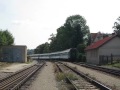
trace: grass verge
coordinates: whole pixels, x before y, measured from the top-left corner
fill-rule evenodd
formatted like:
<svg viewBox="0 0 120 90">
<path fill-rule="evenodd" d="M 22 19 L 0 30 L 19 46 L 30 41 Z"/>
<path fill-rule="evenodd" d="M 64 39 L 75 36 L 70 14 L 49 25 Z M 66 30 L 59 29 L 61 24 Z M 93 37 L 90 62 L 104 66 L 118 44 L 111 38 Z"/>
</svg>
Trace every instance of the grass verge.
<svg viewBox="0 0 120 90">
<path fill-rule="evenodd" d="M 104 66 L 113 67 L 120 68 L 120 63 L 113 63 L 115 64 L 110 64 Z"/>
</svg>

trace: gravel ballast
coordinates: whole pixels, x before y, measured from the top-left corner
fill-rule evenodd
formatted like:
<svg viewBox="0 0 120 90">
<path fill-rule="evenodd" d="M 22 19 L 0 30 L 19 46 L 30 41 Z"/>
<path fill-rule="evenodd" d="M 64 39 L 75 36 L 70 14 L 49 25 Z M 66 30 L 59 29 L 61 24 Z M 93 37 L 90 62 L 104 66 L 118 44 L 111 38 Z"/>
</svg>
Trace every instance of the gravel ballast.
<svg viewBox="0 0 120 90">
<path fill-rule="evenodd" d="M 39 73 L 37 77 L 32 83 L 29 87 L 28 90 L 58 90 L 57 85 L 57 83 L 55 79 L 54 70 L 53 64 L 50 62 L 46 62 L 46 66 L 44 66 L 40 73 Z"/>
<path fill-rule="evenodd" d="M 109 75 L 105 73 L 104 73 L 94 70 L 80 66 L 75 64 L 70 63 L 66 63 L 70 66 L 75 67 L 80 71 L 94 78 L 95 79 L 96 79 L 101 82 L 113 88 L 113 90 L 120 90 L 120 79 Z"/>
</svg>

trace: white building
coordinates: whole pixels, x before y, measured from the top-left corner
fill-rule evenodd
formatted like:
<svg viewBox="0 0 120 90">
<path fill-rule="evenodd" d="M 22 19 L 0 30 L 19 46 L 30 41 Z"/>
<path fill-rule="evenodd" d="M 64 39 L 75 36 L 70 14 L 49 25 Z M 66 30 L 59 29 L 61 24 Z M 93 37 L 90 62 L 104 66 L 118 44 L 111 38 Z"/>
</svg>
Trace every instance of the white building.
<svg viewBox="0 0 120 90">
<path fill-rule="evenodd" d="M 118 35 L 114 35 L 110 37 L 105 37 L 105 38 L 94 43 L 87 47 L 86 46 L 85 52 L 86 50 L 86 55 L 87 63 L 96 64 L 100 64 L 100 56 L 105 55 L 110 56 L 111 54 L 114 55 L 120 55 L 120 37 L 116 36 Z"/>
</svg>

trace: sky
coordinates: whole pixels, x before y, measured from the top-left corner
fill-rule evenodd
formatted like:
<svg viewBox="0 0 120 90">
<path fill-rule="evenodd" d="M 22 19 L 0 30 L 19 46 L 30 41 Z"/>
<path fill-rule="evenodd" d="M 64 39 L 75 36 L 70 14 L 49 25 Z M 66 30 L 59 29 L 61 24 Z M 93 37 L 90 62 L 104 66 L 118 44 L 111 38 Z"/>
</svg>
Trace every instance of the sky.
<svg viewBox="0 0 120 90">
<path fill-rule="evenodd" d="M 114 23 L 116 20 L 120 15 L 120 10 L 119 3 L 120 5 L 120 0 L 0 0 L 0 29 L 5 30 L 7 30 L 6 29 L 10 31 L 15 39 L 15 45 L 26 45 L 28 49 L 33 49 L 37 47 L 39 45 L 43 43 L 48 42 L 48 38 L 49 40 L 51 33 L 56 34 L 56 30 L 65 23 L 66 18 L 72 15 L 74 15 L 78 14 L 84 17 L 85 18 L 90 29 L 90 32 L 93 33 L 99 32 L 99 31 L 103 33 L 112 33 L 113 31 L 112 26 L 113 28 Z"/>
</svg>

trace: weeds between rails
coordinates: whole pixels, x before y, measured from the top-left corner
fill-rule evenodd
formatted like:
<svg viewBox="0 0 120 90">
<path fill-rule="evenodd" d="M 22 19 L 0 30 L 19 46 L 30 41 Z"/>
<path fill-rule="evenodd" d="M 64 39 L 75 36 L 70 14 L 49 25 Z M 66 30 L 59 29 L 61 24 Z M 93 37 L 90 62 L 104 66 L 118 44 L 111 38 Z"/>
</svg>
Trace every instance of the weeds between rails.
<svg viewBox="0 0 120 90">
<path fill-rule="evenodd" d="M 92 78 L 91 78 L 88 76 L 77 70 L 67 65 L 60 62 L 60 64 L 61 64 L 65 66 L 71 70 L 78 75 L 83 78 L 88 82 L 92 84 L 90 85 L 94 85 L 96 87 L 101 90 L 111 90 L 111 89 L 101 83 L 97 81 Z M 78 87 L 77 84 L 76 86 Z M 65 71 L 64 69 L 63 71 Z M 89 85 L 88 84 L 88 86 L 89 86 Z M 93 90 L 93 89 L 92 88 L 92 90 Z"/>
</svg>

